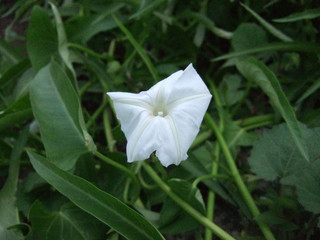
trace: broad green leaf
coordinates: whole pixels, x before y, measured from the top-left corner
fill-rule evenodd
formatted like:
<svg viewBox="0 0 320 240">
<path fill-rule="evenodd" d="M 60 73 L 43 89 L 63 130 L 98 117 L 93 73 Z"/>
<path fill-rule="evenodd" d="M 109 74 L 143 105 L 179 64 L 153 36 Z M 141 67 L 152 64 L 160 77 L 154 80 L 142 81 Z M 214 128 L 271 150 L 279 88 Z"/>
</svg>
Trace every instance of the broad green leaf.
<svg viewBox="0 0 320 240">
<path fill-rule="evenodd" d="M 293 41 L 290 37 L 286 35 L 276 28 L 269 23 L 260 16 L 255 12 L 247 6 L 246 5 L 241 3 L 242 6 L 258 21 L 259 21 L 262 26 L 274 36 L 279 39 L 285 42 L 289 42 Z"/>
<path fill-rule="evenodd" d="M 163 206 L 160 213 L 160 218 L 157 223 L 158 223 L 160 231 L 165 233 L 172 234 L 182 233 L 188 231 L 195 229 L 198 225 L 197 221 L 179 207 L 174 201 L 169 198 L 167 198 L 164 202 Z M 187 202 L 194 208 L 203 214 L 205 213 L 204 204 L 201 194 L 199 189 L 192 189 L 192 185 L 188 181 L 180 179 L 169 179 L 168 184 L 172 191 Z"/>
<path fill-rule="evenodd" d="M 16 124 L 20 124 L 24 121 L 31 119 L 33 116 L 29 99 L 29 95 L 25 95 L 6 108 L 5 110 L 0 112 L 0 132 Z"/>
<path fill-rule="evenodd" d="M 28 152 L 30 160 L 37 173 L 62 194 L 69 198 L 74 204 L 95 217 L 115 230 L 128 239 L 137 240 L 145 239 L 146 240 L 162 240 L 164 239 L 157 229 L 136 212 L 112 196 L 104 192 L 85 180 L 60 169 L 41 156 L 32 152 Z"/>
<path fill-rule="evenodd" d="M 257 84 L 264 92 L 269 98 L 274 108 L 279 111 L 281 115 L 286 122 L 290 131 L 292 137 L 296 146 L 299 150 L 304 158 L 309 162 L 309 158 L 306 145 L 300 131 L 299 125 L 292 107 L 289 102 L 278 80 L 274 74 L 261 62 L 253 58 L 251 58 L 242 61 L 238 61 L 236 65 L 238 69 L 244 77 L 257 83 Z"/>
<path fill-rule="evenodd" d="M 320 17 L 320 8 L 315 8 L 317 9 L 308 9 L 302 12 L 299 12 L 291 14 L 289 16 L 273 20 L 274 22 L 283 23 L 293 22 L 302 20 L 311 19 L 317 18 Z"/>
<path fill-rule="evenodd" d="M 301 204 L 308 210 L 316 214 L 320 213 L 320 157 L 320 128 L 316 128 L 308 129 L 305 125 L 300 124 L 301 131 L 303 136 L 306 140 L 308 153 L 311 160 L 310 162 L 306 162 L 303 157 L 294 144 L 293 140 L 290 136 L 288 128 L 285 124 L 281 124 L 272 128 L 271 130 L 265 130 L 260 140 L 257 141 L 254 145 L 249 159 L 249 163 L 253 172 L 263 179 L 271 181 L 279 178 L 283 184 L 295 185 L 297 189 L 298 199 Z"/>
<path fill-rule="evenodd" d="M 303 43 L 305 42 L 288 42 L 284 43 L 272 43 L 262 46 L 240 51 L 233 52 L 220 56 L 216 58 L 212 59 L 212 61 L 218 61 L 239 57 L 265 52 L 274 51 L 295 51 L 299 52 L 316 53 L 320 53 L 320 45 L 316 43 L 309 42 Z"/>
<path fill-rule="evenodd" d="M 319 160 L 320 153 L 317 146 L 319 146 L 320 142 L 320 129 L 318 128 L 313 131 L 312 136 L 312 140 L 310 141 L 315 141 L 315 137 L 318 145 L 313 144 L 315 149 L 309 149 L 317 152 L 317 159 L 313 162 L 312 162 L 304 169 L 300 173 L 295 176 L 294 182 L 297 189 L 297 193 L 299 202 L 303 205 L 305 209 L 314 213 L 315 214 L 320 214 L 320 173 L 319 175 L 320 169 L 320 158 Z"/>
<path fill-rule="evenodd" d="M 43 205 L 40 201 L 36 201 L 31 207 L 28 218 L 31 222 L 33 231 L 39 239 L 62 240 L 60 239 L 69 240 L 98 240 L 103 239 L 107 229 L 102 223 L 95 218 L 75 206 L 71 203 L 67 203 L 63 205 L 59 211 L 49 212 L 45 209 Z"/>
<path fill-rule="evenodd" d="M 253 23 L 243 23 L 238 26 L 238 27 L 234 32 L 233 36 L 231 40 L 232 47 L 233 47 L 235 51 L 241 51 L 258 47 L 260 47 L 267 44 L 267 37 L 266 33 L 262 28 L 257 25 Z"/>
<path fill-rule="evenodd" d="M 45 10 L 38 6 L 35 6 L 32 11 L 28 29 L 27 32 L 27 48 L 31 62 L 35 72 L 37 72 L 43 67 L 47 65 L 52 57 L 58 55 L 58 45 L 57 34 L 48 14 Z"/>
<path fill-rule="evenodd" d="M 8 61 L 9 65 L 13 65 L 18 63 L 19 62 L 23 59 L 23 56 L 11 45 L 1 38 L 0 39 L 0 54 Z"/>
<path fill-rule="evenodd" d="M 0 193 L 0 239 L 7 240 L 16 240 L 22 238 L 22 234 L 18 232 L 13 230 L 9 230 L 8 228 L 20 223 L 18 210 L 16 206 L 16 195 L 18 180 L 20 164 L 20 158 L 24 147 L 27 141 L 28 137 L 28 126 L 21 131 L 19 138 L 16 141 L 10 157 L 9 174 L 5 184 L 1 190 Z"/>
<path fill-rule="evenodd" d="M 320 154 L 320 148 L 318 147 L 320 143 L 320 128 L 308 129 L 304 124 L 299 124 L 300 126 L 301 132 L 307 143 L 307 151 L 311 161 L 309 162 L 305 161 L 302 155 L 295 145 L 287 125 L 283 123 L 274 127 L 270 130 L 265 130 L 261 138 L 254 143 L 249 161 L 252 171 L 262 178 L 269 181 L 276 180 L 278 177 L 284 184 L 294 184 L 292 177 L 303 174 L 306 167 L 319 158 Z"/>
<path fill-rule="evenodd" d="M 47 158 L 59 166 L 64 169 L 71 169 L 74 165 L 79 156 L 89 151 L 95 151 L 95 146 L 91 138 L 85 128 L 82 112 L 78 96 L 68 77 L 61 67 L 56 62 L 52 62 L 45 67 L 41 69 L 32 81 L 29 88 L 32 110 L 39 125 L 41 136 L 46 150 Z"/>
</svg>

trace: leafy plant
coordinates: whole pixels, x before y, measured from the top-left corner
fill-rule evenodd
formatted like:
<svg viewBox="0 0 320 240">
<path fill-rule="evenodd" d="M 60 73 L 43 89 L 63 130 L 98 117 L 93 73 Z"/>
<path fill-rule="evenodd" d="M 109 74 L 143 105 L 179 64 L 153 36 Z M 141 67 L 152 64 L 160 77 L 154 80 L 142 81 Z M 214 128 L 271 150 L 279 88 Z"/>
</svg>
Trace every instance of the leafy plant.
<svg viewBox="0 0 320 240">
<path fill-rule="evenodd" d="M 206 1 L 173 1 L 169 0 L 141 1 L 23 1 L 12 2 L 3 1 L 0 7 L 1 20 L 0 51 L 0 239 L 96 239 L 198 239 L 265 239 L 269 240 L 316 239 L 320 234 L 320 161 L 319 58 L 320 48 L 318 30 L 320 12 L 316 1 Z M 187 67 L 191 62 L 210 91 L 212 99 L 197 136 L 188 151 L 186 161 L 181 154 L 179 161 L 169 159 L 169 164 L 183 160 L 179 166 L 163 167 L 154 153 L 145 161 L 127 162 L 126 145 L 130 131 L 124 134 L 112 101 L 106 92 L 126 92 L 135 94 L 149 89 L 161 80 Z M 163 111 L 165 97 L 181 103 L 181 96 L 186 96 L 183 101 L 194 100 L 193 90 L 200 86 L 188 86 L 188 90 L 180 96 L 183 85 L 168 86 L 158 89 L 161 93 L 153 96 L 157 100 L 155 117 L 166 117 Z M 180 137 L 176 137 L 172 122 L 168 121 L 171 130 L 158 128 L 153 132 L 152 139 L 158 139 L 160 131 L 172 134 L 172 140 L 185 146 L 183 135 L 190 127 L 179 128 Z M 194 103 L 188 111 L 178 110 L 179 118 L 186 126 L 193 123 L 185 114 L 199 110 Z M 148 99 L 138 103 L 132 98 L 120 104 L 131 104 L 149 111 Z M 151 137 L 138 146 L 142 152 L 151 141 Z M 132 121 L 130 110 L 120 119 Z M 157 151 L 163 141 L 154 140 Z M 192 129 L 198 130 L 195 123 Z"/>
</svg>

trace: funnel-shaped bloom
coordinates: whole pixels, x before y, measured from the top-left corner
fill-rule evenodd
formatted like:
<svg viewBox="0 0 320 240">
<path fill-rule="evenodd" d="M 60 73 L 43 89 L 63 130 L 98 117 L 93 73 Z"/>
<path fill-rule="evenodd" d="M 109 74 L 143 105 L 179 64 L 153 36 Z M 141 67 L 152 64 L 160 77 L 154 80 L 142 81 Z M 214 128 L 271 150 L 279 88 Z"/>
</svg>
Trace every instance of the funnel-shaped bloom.
<svg viewBox="0 0 320 240">
<path fill-rule="evenodd" d="M 121 128 L 125 135 L 128 141 L 127 146 L 127 154 L 128 162 L 138 161 L 147 159 L 154 150 L 162 165 L 167 166 L 171 164 L 177 165 L 188 157 L 187 152 L 199 131 L 200 125 L 207 109 L 211 98 L 211 94 L 206 86 L 191 64 L 183 71 L 181 70 L 171 75 L 167 78 L 157 83 L 147 91 L 140 92 L 139 94 L 120 92 L 107 92 L 113 101 L 117 117 L 121 123 Z"/>
</svg>

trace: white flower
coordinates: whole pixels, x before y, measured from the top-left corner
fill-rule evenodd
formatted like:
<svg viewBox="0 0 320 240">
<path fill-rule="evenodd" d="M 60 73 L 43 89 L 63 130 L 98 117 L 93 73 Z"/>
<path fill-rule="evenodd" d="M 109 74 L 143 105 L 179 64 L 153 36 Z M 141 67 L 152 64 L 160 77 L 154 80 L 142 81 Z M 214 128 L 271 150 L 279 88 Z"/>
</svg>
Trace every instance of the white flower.
<svg viewBox="0 0 320 240">
<path fill-rule="evenodd" d="M 121 92 L 107 92 L 113 101 L 117 117 L 120 121 L 122 130 L 128 141 L 126 150 L 127 154 L 128 162 L 138 161 L 148 159 L 154 150 L 162 165 L 167 166 L 171 164 L 177 165 L 188 157 L 187 152 L 199 131 L 200 125 L 207 109 L 211 98 L 211 94 L 201 78 L 191 64 L 183 71 L 181 70 L 171 75 L 167 78 L 157 83 L 147 91 L 144 91 L 137 94 Z"/>
</svg>

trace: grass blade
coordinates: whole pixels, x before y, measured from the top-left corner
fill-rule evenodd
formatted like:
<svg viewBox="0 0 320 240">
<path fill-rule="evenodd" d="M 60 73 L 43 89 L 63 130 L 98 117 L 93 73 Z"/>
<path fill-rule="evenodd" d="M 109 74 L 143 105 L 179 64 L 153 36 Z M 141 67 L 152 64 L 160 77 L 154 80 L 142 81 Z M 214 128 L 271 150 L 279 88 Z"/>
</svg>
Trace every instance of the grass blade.
<svg viewBox="0 0 320 240">
<path fill-rule="evenodd" d="M 274 36 L 279 39 L 285 42 L 289 42 L 293 41 L 292 39 L 273 26 L 261 17 L 255 12 L 247 6 L 241 3 L 242 6 L 258 21 L 259 21 L 262 26 Z"/>
</svg>

